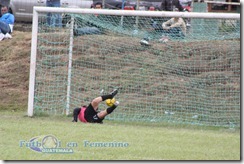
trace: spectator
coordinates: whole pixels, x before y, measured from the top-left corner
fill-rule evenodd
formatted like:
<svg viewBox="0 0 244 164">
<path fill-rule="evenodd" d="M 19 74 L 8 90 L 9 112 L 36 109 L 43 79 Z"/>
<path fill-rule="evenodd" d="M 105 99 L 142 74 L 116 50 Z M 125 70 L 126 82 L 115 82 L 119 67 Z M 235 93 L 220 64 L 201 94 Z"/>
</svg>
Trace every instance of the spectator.
<svg viewBox="0 0 244 164">
<path fill-rule="evenodd" d="M 179 0 L 162 0 L 161 7 L 162 10 L 165 11 L 172 11 L 175 9 L 173 8 L 178 8 L 179 11 L 183 11 L 183 8 L 180 4 Z"/>
<path fill-rule="evenodd" d="M 168 41 L 169 38 L 178 39 L 183 39 L 185 37 L 186 33 L 186 25 L 183 19 L 178 17 L 173 17 L 175 18 L 172 18 L 162 24 L 163 32 L 163 37 L 159 40 L 164 42 Z"/>
<path fill-rule="evenodd" d="M 179 0 L 180 4 L 182 7 L 184 12 L 191 12 L 191 8 L 192 0 Z M 185 20 L 187 28 L 188 26 L 188 29 L 191 25 L 191 20 L 192 19 L 188 18 L 183 19 Z"/>
<path fill-rule="evenodd" d="M 167 42 L 170 38 L 175 39 L 181 39 L 185 37 L 186 33 L 186 25 L 183 19 L 181 18 L 175 17 L 168 20 L 163 23 L 162 24 L 160 28 L 159 25 L 157 23 L 153 22 L 152 27 L 153 25 L 154 31 L 159 32 L 163 34 L 163 36 L 159 41 Z M 143 45 L 149 45 L 149 37 L 145 37 L 139 42 Z M 178 11 L 177 7 L 176 9 L 175 7 L 175 11 Z"/>
<path fill-rule="evenodd" d="M 15 20 L 14 15 L 8 12 L 8 8 L 7 6 L 3 6 L 1 9 L 1 13 L 2 15 L 0 19 L 0 41 L 4 39 L 5 38 L 12 38 L 12 36 L 10 35 L 13 31 L 14 22 Z"/>
<path fill-rule="evenodd" d="M 149 33 L 147 31 L 147 33 L 144 37 L 140 42 L 142 45 L 149 45 L 149 39 L 150 41 L 149 36 L 155 37 L 154 36 L 155 34 L 156 36 L 156 34 L 161 32 L 165 32 L 166 31 L 162 28 L 161 24 L 158 24 L 157 20 L 156 20 L 153 18 L 151 18 L 151 26 L 152 28 Z M 162 0 L 161 6 L 161 10 L 166 11 L 183 11 L 183 7 L 181 5 L 179 0 Z"/>
<path fill-rule="evenodd" d="M 95 4 L 94 8 L 97 9 L 102 9 L 102 3 L 99 2 Z"/>
<path fill-rule="evenodd" d="M 99 2 L 95 4 L 94 9 L 102 9 L 102 7 L 103 7 L 101 2 Z M 98 16 L 98 14 L 95 14 L 95 16 Z"/>
<path fill-rule="evenodd" d="M 10 0 L 0 0 L 0 9 L 5 6 L 9 6 L 10 4 Z M 0 18 L 2 15 L 0 11 L 0 13 Z"/>
<path fill-rule="evenodd" d="M 86 25 L 88 26 L 79 27 L 74 29 L 74 35 L 77 36 L 91 34 L 102 34 L 103 28 L 102 28 L 99 26 L 90 22 L 86 22 L 88 23 Z M 102 3 L 99 2 L 95 4 L 92 8 L 97 9 L 102 9 L 103 7 Z M 101 16 L 102 15 L 94 14 L 95 17 L 92 17 L 95 19 L 99 19 Z"/>
<path fill-rule="evenodd" d="M 187 9 L 188 11 L 188 8 L 186 7 L 191 6 L 192 2 L 192 0 L 179 0 L 179 2 L 182 7 Z"/>
<path fill-rule="evenodd" d="M 162 0 L 161 6 L 163 11 L 173 11 L 173 0 Z"/>
<path fill-rule="evenodd" d="M 47 24 L 52 27 L 62 27 L 62 19 L 61 14 L 57 14 L 49 13 L 47 15 Z M 48 8 L 49 7 L 60 7 L 60 0 L 47 0 L 46 4 Z"/>
</svg>

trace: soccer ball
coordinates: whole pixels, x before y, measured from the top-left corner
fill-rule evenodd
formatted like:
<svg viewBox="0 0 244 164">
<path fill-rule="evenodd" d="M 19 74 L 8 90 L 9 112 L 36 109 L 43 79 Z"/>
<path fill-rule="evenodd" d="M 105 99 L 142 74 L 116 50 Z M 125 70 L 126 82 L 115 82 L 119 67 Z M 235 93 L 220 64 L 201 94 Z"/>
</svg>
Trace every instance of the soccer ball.
<svg viewBox="0 0 244 164">
<path fill-rule="evenodd" d="M 113 105 L 115 102 L 116 101 L 114 97 L 113 99 L 107 99 L 106 101 L 106 105 L 109 106 L 113 106 Z"/>
</svg>

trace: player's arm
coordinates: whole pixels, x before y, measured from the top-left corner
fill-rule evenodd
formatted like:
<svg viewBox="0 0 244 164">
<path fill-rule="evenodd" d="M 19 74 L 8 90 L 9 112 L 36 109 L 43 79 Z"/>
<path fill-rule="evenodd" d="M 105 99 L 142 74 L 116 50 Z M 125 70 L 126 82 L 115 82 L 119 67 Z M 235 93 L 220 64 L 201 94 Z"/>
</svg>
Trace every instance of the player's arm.
<svg viewBox="0 0 244 164">
<path fill-rule="evenodd" d="M 182 22 L 179 21 L 175 23 L 170 26 L 170 28 L 179 27 L 181 26 Z"/>
<path fill-rule="evenodd" d="M 163 23 L 162 24 L 162 28 L 166 30 L 170 28 L 169 27 L 171 23 L 171 19 Z"/>
</svg>

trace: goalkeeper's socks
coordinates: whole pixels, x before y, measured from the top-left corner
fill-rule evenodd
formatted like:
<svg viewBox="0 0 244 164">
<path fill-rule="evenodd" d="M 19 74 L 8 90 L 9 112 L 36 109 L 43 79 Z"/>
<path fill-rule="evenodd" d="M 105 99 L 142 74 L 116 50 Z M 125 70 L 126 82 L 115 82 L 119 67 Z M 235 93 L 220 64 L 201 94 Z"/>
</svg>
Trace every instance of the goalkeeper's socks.
<svg viewBox="0 0 244 164">
<path fill-rule="evenodd" d="M 100 96 L 102 97 L 102 101 L 104 101 L 108 99 L 112 99 L 118 92 L 118 90 L 117 89 L 113 90 L 110 94 L 106 95 L 104 95 Z"/>
<path fill-rule="evenodd" d="M 102 101 L 104 101 L 108 99 L 112 99 L 114 97 L 110 94 L 106 95 L 102 95 L 101 98 L 102 96 Z"/>
<path fill-rule="evenodd" d="M 119 101 L 116 101 L 113 105 L 113 106 L 106 109 L 106 111 L 108 114 L 112 113 L 115 108 L 118 107 L 119 103 Z"/>
<path fill-rule="evenodd" d="M 115 89 L 110 93 L 112 96 L 113 97 L 119 92 L 117 91 L 119 90 Z"/>
</svg>

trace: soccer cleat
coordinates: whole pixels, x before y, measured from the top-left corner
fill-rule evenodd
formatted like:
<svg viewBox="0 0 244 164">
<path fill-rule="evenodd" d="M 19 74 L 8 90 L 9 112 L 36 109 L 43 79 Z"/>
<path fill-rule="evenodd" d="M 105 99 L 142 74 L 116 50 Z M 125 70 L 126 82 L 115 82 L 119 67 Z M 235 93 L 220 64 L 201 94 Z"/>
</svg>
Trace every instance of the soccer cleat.
<svg viewBox="0 0 244 164">
<path fill-rule="evenodd" d="M 6 33 L 4 37 L 6 39 L 11 39 L 13 37 L 8 33 Z"/>
<path fill-rule="evenodd" d="M 112 99 L 118 92 L 118 89 L 114 89 L 110 94 L 112 95 Z"/>
<path fill-rule="evenodd" d="M 4 38 L 6 36 L 2 33 L 0 33 L 0 40 L 1 42 Z"/>
<path fill-rule="evenodd" d="M 140 41 L 141 46 L 142 45 L 144 45 L 148 46 L 149 44 L 149 42 L 144 39 Z"/>
</svg>

